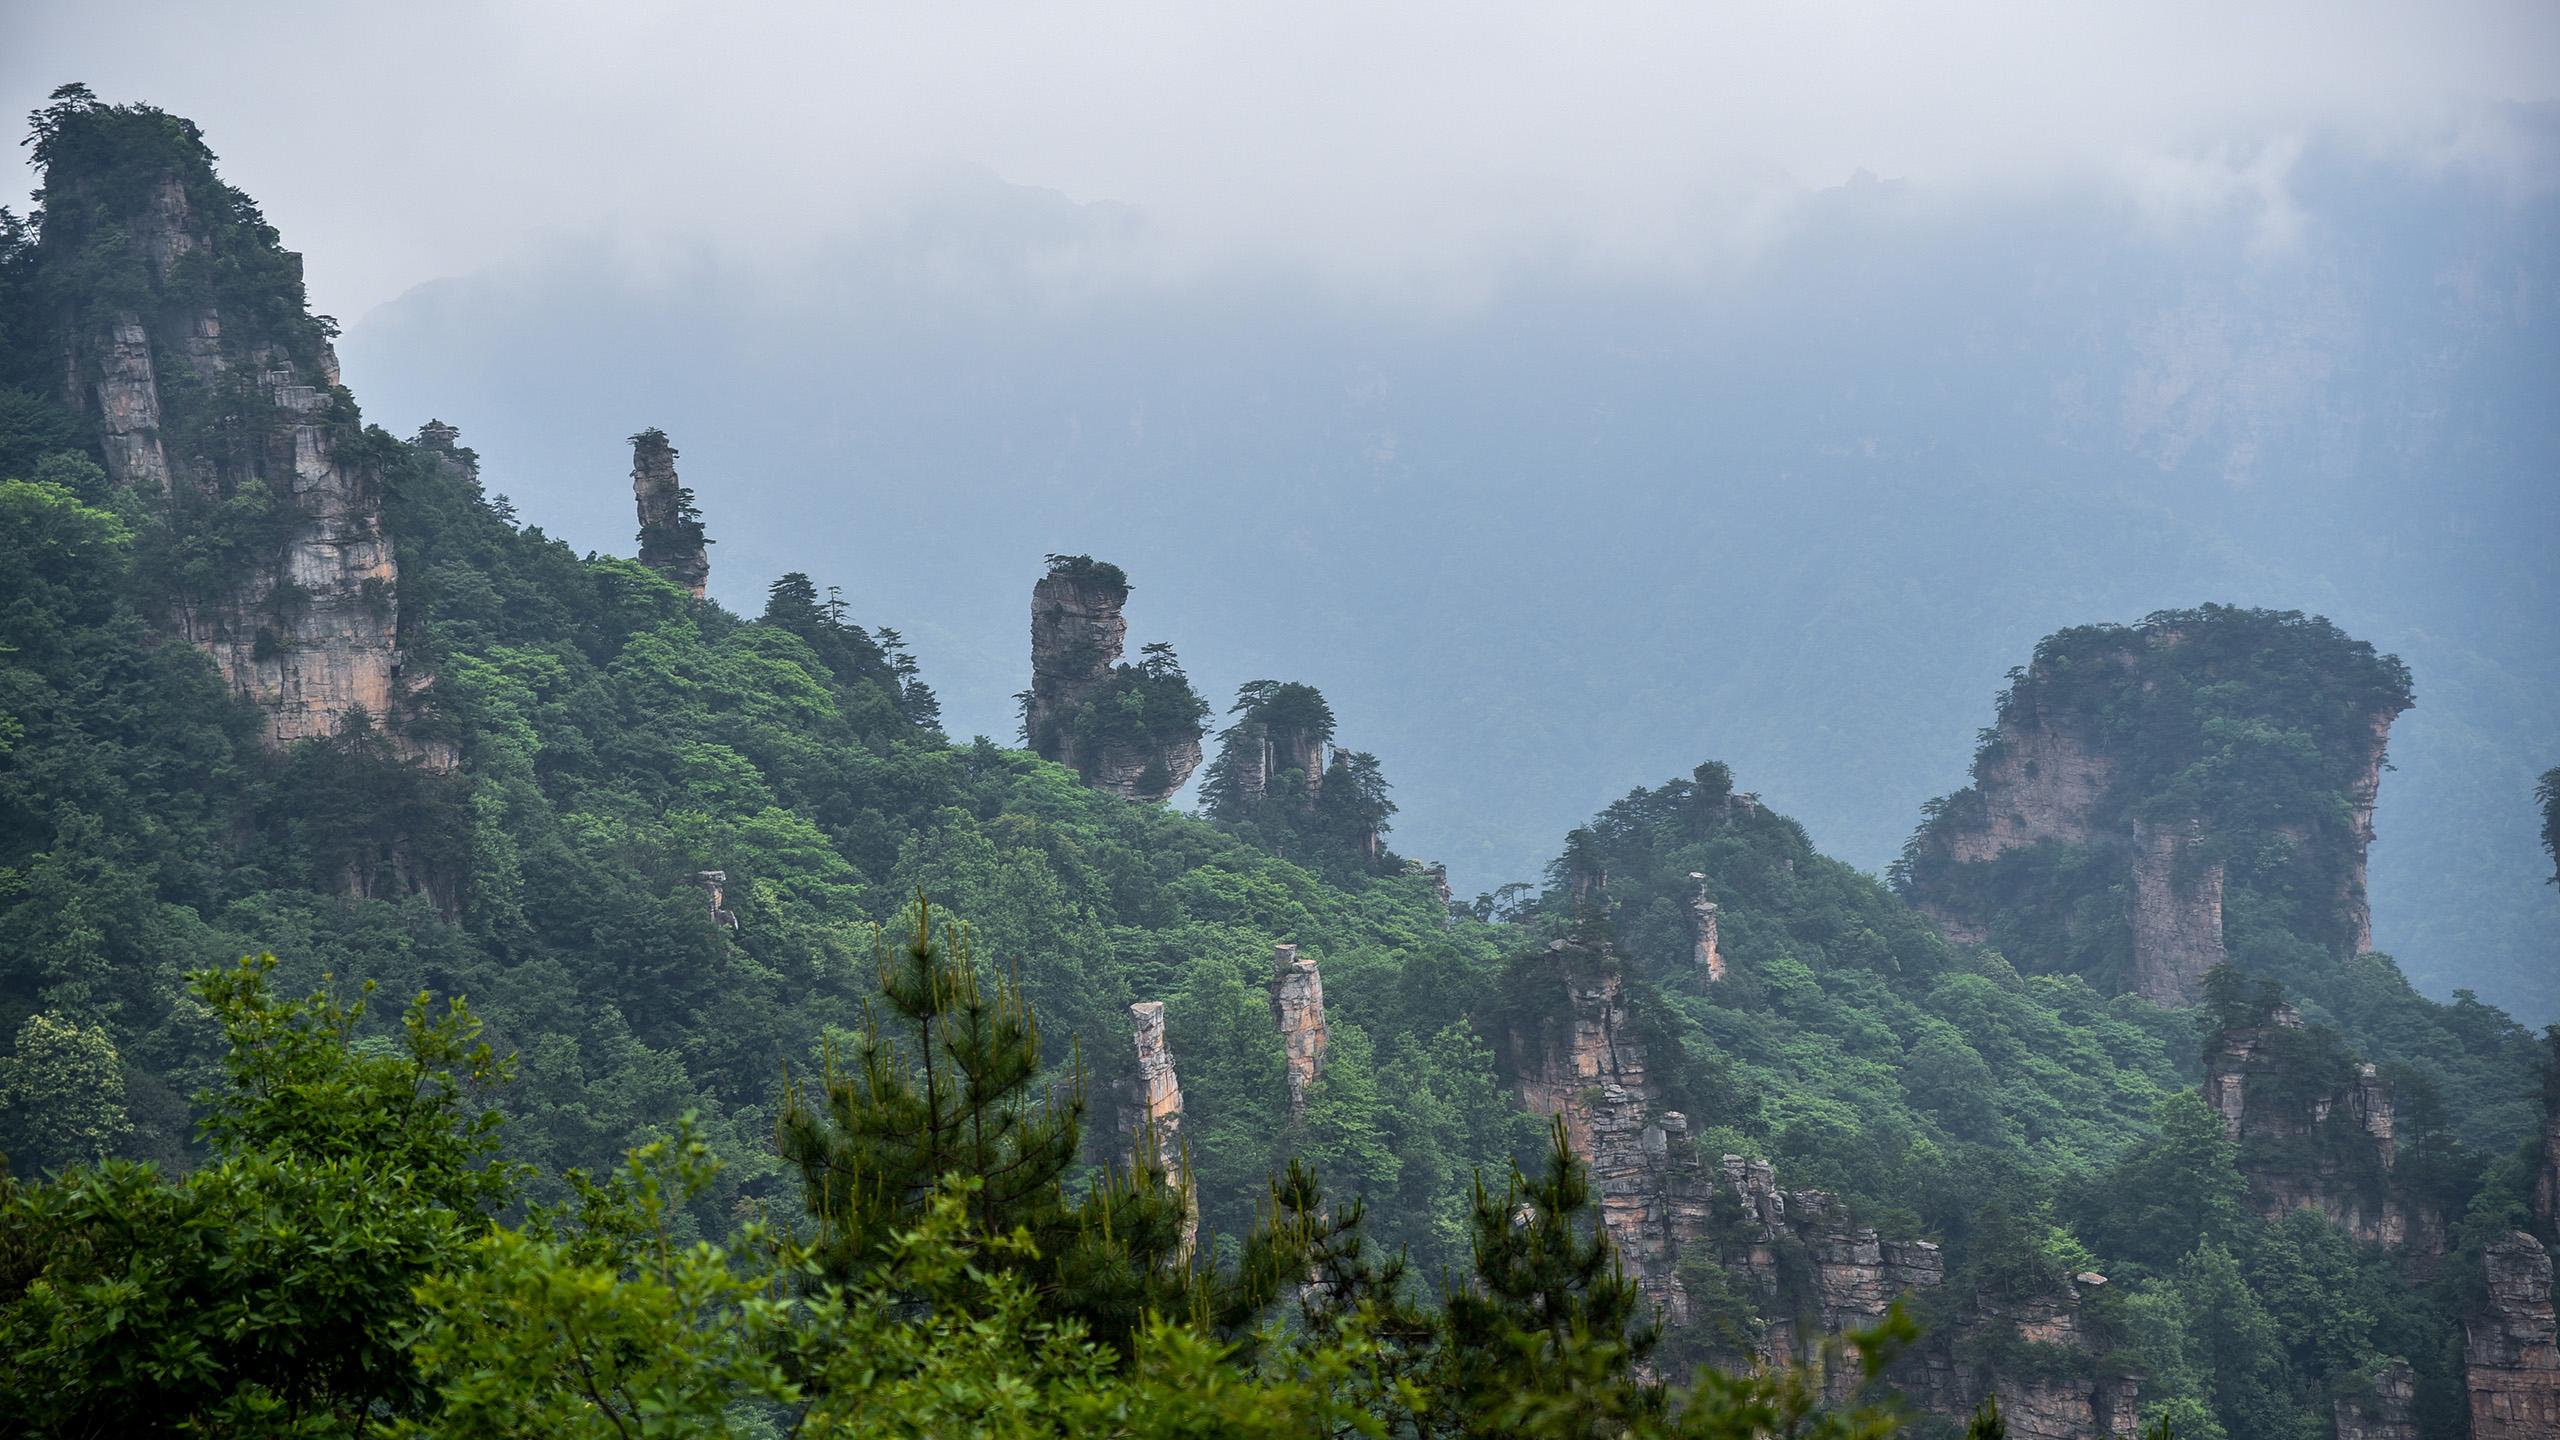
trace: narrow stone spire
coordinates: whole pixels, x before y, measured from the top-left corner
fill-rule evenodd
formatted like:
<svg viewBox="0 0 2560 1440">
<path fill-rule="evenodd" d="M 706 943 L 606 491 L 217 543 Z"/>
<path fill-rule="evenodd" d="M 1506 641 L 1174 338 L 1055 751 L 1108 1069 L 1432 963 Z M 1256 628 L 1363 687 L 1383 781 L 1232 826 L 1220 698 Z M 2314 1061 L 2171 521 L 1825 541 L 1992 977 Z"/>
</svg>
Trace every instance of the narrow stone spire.
<svg viewBox="0 0 2560 1440">
<path fill-rule="evenodd" d="M 1271 1005 L 1285 1050 L 1291 1119 L 1303 1118 L 1308 1092 L 1321 1070 L 1328 1041 L 1321 976 L 1314 958 L 1301 956 L 1295 943 L 1275 944 Z"/>
<path fill-rule="evenodd" d="M 1726 966 L 1719 949 L 1720 907 L 1708 898 L 1707 877 L 1701 872 L 1690 872 L 1689 878 L 1695 882 L 1695 891 L 1689 903 L 1695 935 L 1694 963 L 1701 984 L 1714 984 L 1725 978 Z"/>
<path fill-rule="evenodd" d="M 1187 1264 L 1196 1243 L 1199 1203 L 1184 1163 L 1180 1143 L 1184 1102 L 1165 1031 L 1164 1004 L 1156 1001 L 1141 1001 L 1129 1005 L 1138 1070 L 1137 1107 L 1139 1121 L 1152 1141 L 1154 1160 L 1184 1188 L 1187 1221 L 1180 1259 Z"/>
<path fill-rule="evenodd" d="M 662 430 L 652 427 L 630 438 L 633 448 L 632 478 L 639 525 L 640 561 L 700 599 L 705 597 L 709 567 L 705 534 L 692 492 L 680 483 L 675 463 L 678 453 Z"/>
</svg>

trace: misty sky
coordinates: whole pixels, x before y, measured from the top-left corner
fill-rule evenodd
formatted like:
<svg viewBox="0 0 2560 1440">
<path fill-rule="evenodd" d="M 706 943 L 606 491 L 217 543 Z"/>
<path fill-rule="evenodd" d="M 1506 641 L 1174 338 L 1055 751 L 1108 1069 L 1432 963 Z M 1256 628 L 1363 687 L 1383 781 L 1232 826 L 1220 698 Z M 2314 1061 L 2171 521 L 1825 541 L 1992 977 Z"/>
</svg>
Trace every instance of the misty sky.
<svg viewBox="0 0 2560 1440">
<path fill-rule="evenodd" d="M 567 236 L 609 239 L 627 263 L 677 260 L 704 247 L 777 259 L 900 207 L 959 165 L 1132 210 L 1121 244 L 1057 261 L 1153 275 L 1275 263 L 1387 295 L 1461 306 L 1519 265 L 1674 277 L 1710 273 L 1783 237 L 1795 197 L 1863 170 L 1925 182 L 1954 202 L 1973 188 L 2067 181 L 2117 187 L 2138 225 L 2242 213 L 2273 252 L 2289 241 L 2288 167 L 2308 136 L 2342 132 L 2418 167 L 2475 166 L 2526 186 L 2552 183 L 2507 129 L 2505 108 L 2560 94 L 2560 7 L 2546 3 L 1980 4 L 1221 4 L 834 6 L 482 3 L 411 5 L 14 0 L 0 7 L 0 103 L 22 115 L 66 79 L 194 117 L 309 264 L 315 307 L 352 321 L 421 281 L 479 268 Z"/>
</svg>

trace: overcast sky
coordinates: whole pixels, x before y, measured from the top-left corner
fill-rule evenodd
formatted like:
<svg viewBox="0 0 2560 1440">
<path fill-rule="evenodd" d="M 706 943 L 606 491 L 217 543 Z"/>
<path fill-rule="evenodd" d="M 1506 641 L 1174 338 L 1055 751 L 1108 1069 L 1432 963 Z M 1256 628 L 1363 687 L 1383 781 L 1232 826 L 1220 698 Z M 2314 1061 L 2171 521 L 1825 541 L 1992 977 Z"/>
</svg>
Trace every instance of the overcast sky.
<svg viewBox="0 0 2560 1440">
<path fill-rule="evenodd" d="M 66 79 L 191 116 L 309 264 L 316 306 L 350 320 L 420 281 L 472 269 L 564 235 L 612 235 L 623 247 L 780 253 L 888 210 L 954 163 L 1136 210 L 1138 264 L 1167 269 L 1273 259 L 1386 290 L 1448 289 L 1529 260 L 1606 270 L 1694 273 L 1766 242 L 1793 196 L 1865 170 L 1959 195 L 1972 186 L 2063 181 L 2120 186 L 2152 220 L 2239 204 L 2259 213 L 2270 245 L 2284 242 L 2286 168 L 2307 137 L 2340 132 L 2421 164 L 2477 165 L 2533 183 L 2502 108 L 2560 92 L 2560 4 L 2508 3 L 1769 4 L 1288 3 L 779 5 L 460 3 L 411 4 L 0 0 L 0 104 L 21 115 Z"/>
</svg>

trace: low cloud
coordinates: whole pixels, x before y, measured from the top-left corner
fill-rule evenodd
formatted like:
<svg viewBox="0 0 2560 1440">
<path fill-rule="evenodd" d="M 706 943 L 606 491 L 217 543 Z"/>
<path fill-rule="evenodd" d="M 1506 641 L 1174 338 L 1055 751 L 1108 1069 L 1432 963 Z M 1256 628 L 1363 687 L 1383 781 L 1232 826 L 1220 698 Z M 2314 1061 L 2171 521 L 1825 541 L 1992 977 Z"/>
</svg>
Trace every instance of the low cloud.
<svg viewBox="0 0 2560 1440">
<path fill-rule="evenodd" d="M 1112 241 L 1117 261 L 1172 276 L 1194 267 L 1277 264 L 1385 292 L 1461 299 L 1513 265 L 1677 275 L 1724 266 L 1780 234 L 1792 203 L 1864 170 L 1950 192 L 2059 179 L 2123 185 L 2156 224 L 2241 204 L 2271 250 L 2290 242 L 2285 168 L 2309 138 L 2336 132 L 2428 162 L 2538 173 L 2544 148 L 2511 118 L 2560 92 L 2560 8 L 2538 3 L 2013 5 L 1334 3 L 860 6 L 485 3 L 392 8 L 300 3 L 208 7 L 171 0 L 93 0 L 80 6 L 13 7 L 0 47 L 0 98 L 25 110 L 66 79 L 193 116 L 310 262 L 320 306 L 352 316 L 421 280 L 485 265 L 561 233 L 623 235 L 636 247 L 764 255 L 874 223 L 962 164 L 1145 216 Z"/>
</svg>

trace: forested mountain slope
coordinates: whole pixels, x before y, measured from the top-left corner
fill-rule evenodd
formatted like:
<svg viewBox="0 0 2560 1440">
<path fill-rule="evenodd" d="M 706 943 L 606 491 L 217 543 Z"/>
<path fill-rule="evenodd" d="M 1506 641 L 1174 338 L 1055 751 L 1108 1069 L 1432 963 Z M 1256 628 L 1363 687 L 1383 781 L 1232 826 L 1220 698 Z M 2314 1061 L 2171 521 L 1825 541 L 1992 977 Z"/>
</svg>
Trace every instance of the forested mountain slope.
<svg viewBox="0 0 2560 1440">
<path fill-rule="evenodd" d="M 794 571 L 748 619 L 694 593 L 720 532 L 680 481 L 665 433 L 633 436 L 640 560 L 574 552 L 482 491 L 477 458 L 448 425 L 403 440 L 363 423 L 281 243 L 183 120 L 68 93 L 37 119 L 45 208 L 0 261 L 0 1077 L 10 1162 L 28 1176 L 124 1154 L 182 1169 L 201 1159 L 182 1096 L 213 1081 L 221 1037 L 182 976 L 271 949 L 294 989 L 323 973 L 468 998 L 521 1073 L 502 1095 L 510 1153 L 543 1169 L 599 1165 L 690 1110 L 726 1168 L 693 1208 L 706 1233 L 745 1210 L 792 1214 L 799 1181 L 773 1143 L 785 1088 L 855 1049 L 878 984 L 876 935 L 919 895 L 969 924 L 981 969 L 1018 976 L 1054 1079 L 1081 1077 L 1096 1114 L 1083 1161 L 1127 1157 L 1137 1115 L 1176 1116 L 1211 1254 L 1233 1257 L 1278 1166 L 1304 1159 L 1430 1276 L 1467 1259 L 1476 1173 L 1535 1152 L 1543 1114 L 1562 1115 L 1631 1277 L 1666 1320 L 1669 1361 L 1804 1358 L 1908 1292 L 1931 1337 L 1890 1377 L 1942 1417 L 1994 1396 L 2036 1434 L 2098 1435 L 2162 1414 L 2199 1436 L 2326 1435 L 2341 1407 L 2405 1389 L 2408 1434 L 2460 1435 L 2482 1368 L 2461 1352 L 2490 1246 L 2527 1218 L 2547 1127 L 2530 1036 L 2488 1006 L 2429 1003 L 2354 939 L 2345 848 L 2362 863 L 2365 769 L 2326 742 L 2408 698 L 2396 663 L 2300 617 L 2215 609 L 2181 617 L 2193 704 L 2098 708 L 2146 741 L 2142 791 L 2092 800 L 2092 816 L 2203 826 L 2171 890 L 2220 865 L 2219 957 L 2190 994 L 2139 995 L 2130 839 L 2051 836 L 1949 908 L 1825 857 L 1718 763 L 1618 802 L 1568 837 L 1546 885 L 1461 904 L 1385 847 L 1389 757 L 1334 748 L 1335 711 L 1310 684 L 1257 681 L 1237 696 L 1196 817 L 1151 802 L 1199 760 L 1205 708 L 1168 648 L 1121 663 L 1130 577 L 1092 556 L 1059 555 L 1036 577 L 1025 738 L 1041 753 L 946 737 L 916 660 Z M 2149 631 L 2058 636 L 2038 662 L 2141 643 Z M 2278 775 L 2283 793 L 2225 787 L 2233 768 Z M 1915 859 L 1905 888 L 1953 882 Z"/>
</svg>

